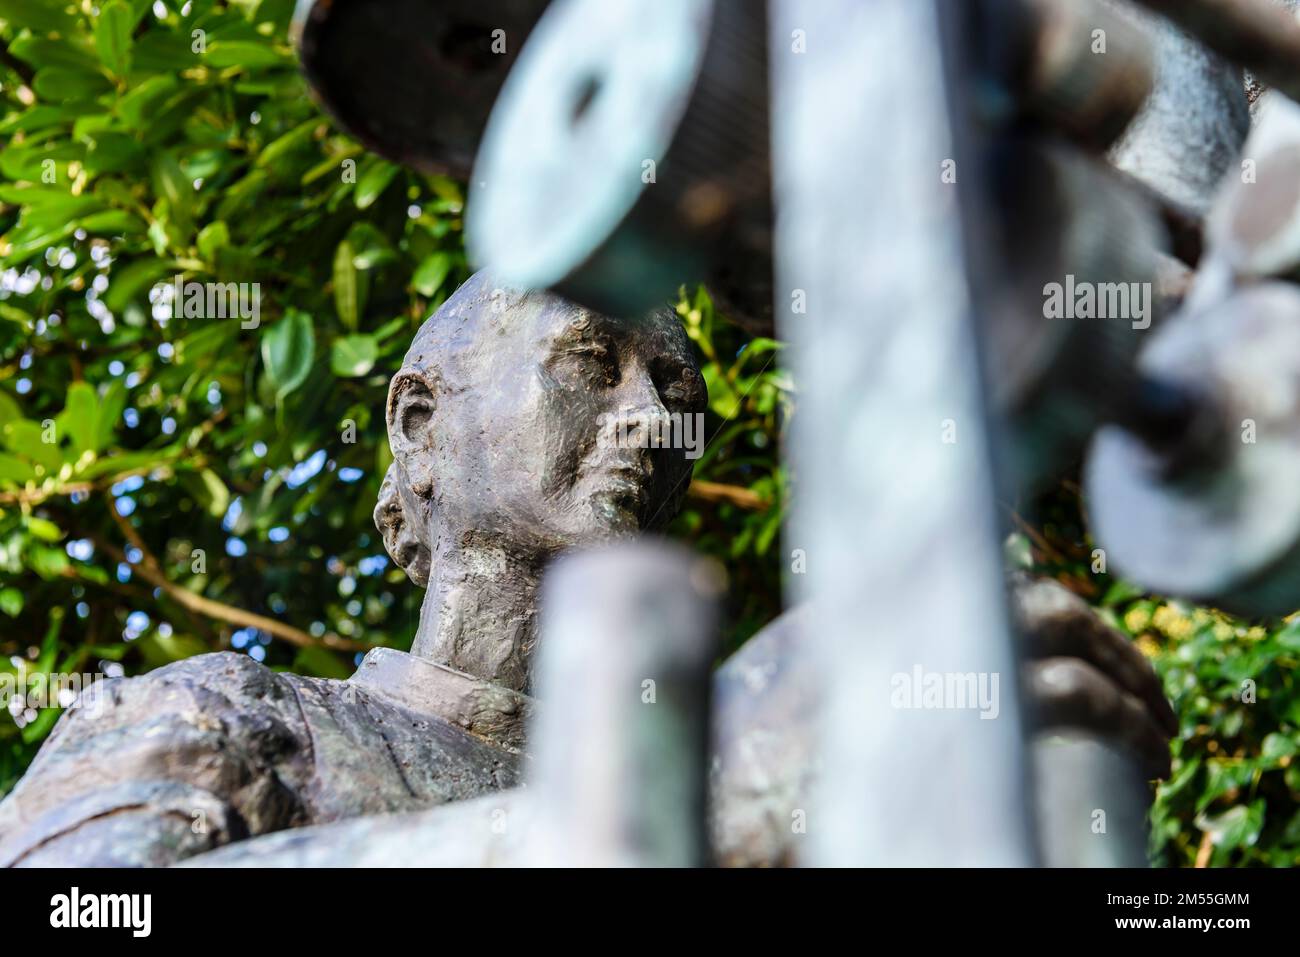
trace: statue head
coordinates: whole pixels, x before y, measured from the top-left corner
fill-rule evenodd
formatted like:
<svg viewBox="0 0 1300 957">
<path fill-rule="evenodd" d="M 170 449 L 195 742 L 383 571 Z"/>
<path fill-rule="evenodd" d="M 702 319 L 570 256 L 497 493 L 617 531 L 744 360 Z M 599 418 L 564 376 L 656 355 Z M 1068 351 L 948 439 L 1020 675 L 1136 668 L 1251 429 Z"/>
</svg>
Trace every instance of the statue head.
<svg viewBox="0 0 1300 957">
<path fill-rule="evenodd" d="M 676 515 L 690 480 L 691 462 L 680 438 L 684 417 L 703 413 L 707 399 L 704 383 L 681 325 L 669 308 L 634 319 L 613 319 L 576 305 L 552 293 L 503 290 L 480 271 L 456 291 L 420 329 L 390 387 L 385 416 L 393 459 L 374 515 L 390 556 L 418 584 L 427 586 L 432 563 L 449 552 L 484 544 L 527 561 L 544 559 L 567 547 L 595 543 L 662 527 Z"/>
</svg>

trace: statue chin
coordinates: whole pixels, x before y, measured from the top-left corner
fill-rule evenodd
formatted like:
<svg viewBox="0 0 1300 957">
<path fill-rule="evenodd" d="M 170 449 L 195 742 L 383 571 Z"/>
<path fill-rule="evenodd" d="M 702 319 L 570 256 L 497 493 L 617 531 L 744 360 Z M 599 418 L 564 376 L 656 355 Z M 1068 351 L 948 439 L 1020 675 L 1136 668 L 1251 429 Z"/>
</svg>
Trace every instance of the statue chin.
<svg viewBox="0 0 1300 957">
<path fill-rule="evenodd" d="M 601 538 L 619 538 L 628 536 L 645 530 L 644 507 L 641 503 L 643 498 L 631 496 L 626 491 L 614 489 L 599 492 L 592 496 L 590 503 L 592 515 L 601 530 L 610 533 Z"/>
</svg>

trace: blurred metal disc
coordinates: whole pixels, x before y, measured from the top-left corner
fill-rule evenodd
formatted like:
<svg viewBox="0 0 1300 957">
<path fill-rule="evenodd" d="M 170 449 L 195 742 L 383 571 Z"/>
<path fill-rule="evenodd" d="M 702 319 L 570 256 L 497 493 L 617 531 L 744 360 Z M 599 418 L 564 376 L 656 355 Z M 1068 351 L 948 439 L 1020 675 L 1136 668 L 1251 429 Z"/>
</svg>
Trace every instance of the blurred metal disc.
<svg viewBox="0 0 1300 957">
<path fill-rule="evenodd" d="M 1168 461 L 1131 433 L 1117 427 L 1104 428 L 1096 438 L 1086 468 L 1085 481 L 1091 525 L 1113 568 L 1150 591 L 1201 601 L 1249 616 L 1282 615 L 1300 609 L 1300 288 L 1276 283 L 1246 288 L 1212 310 L 1176 318 L 1156 335 L 1139 363 L 1146 374 L 1204 392 L 1214 409 L 1221 435 L 1216 463 L 1169 473 Z"/>
<path fill-rule="evenodd" d="M 552 288 L 589 307 L 613 314 L 637 314 L 673 295 L 679 285 L 723 272 L 734 278 L 746 275 L 745 268 L 718 269 L 731 257 L 762 256 L 761 247 L 770 241 L 764 4 L 730 0 L 623 0 L 566 0 L 555 3 L 539 23 L 506 84 L 490 120 L 474 172 L 467 209 L 466 238 L 473 259 L 510 283 L 527 288 Z M 744 282 L 728 291 L 728 299 L 744 298 Z M 759 294 L 770 315 L 770 286 Z M 770 248 L 759 274 L 770 275 Z"/>
<path fill-rule="evenodd" d="M 467 178 L 493 103 L 519 51 L 546 6 L 548 0 L 299 0 L 294 17 L 303 71 L 319 100 L 347 131 L 375 152 L 416 169 Z"/>
</svg>

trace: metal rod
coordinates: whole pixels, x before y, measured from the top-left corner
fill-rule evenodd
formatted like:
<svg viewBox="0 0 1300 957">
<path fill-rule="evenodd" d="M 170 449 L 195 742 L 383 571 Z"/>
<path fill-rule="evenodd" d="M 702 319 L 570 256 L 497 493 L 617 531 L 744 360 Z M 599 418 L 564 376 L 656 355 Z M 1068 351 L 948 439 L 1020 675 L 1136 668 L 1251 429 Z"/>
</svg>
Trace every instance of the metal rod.
<svg viewBox="0 0 1300 957">
<path fill-rule="evenodd" d="M 1294 99 L 1300 100 L 1300 24 L 1294 14 L 1265 0 L 1136 0 L 1142 5 L 1170 19 L 1220 55 L 1252 70 L 1260 79 Z"/>
<path fill-rule="evenodd" d="M 715 601 L 725 576 L 718 567 L 678 546 L 641 542 L 562 556 L 549 571 L 543 583 L 539 694 L 545 702 L 531 736 L 535 763 L 531 787 L 539 797 L 536 821 L 531 826 L 530 861 L 550 866 L 698 866 L 708 863 L 707 796 L 711 670 L 718 650 Z"/>
<path fill-rule="evenodd" d="M 1023 865 L 1033 861 L 1014 656 L 993 519 L 993 480 L 961 237 L 954 225 L 958 190 L 942 176 L 949 161 L 965 189 L 978 190 L 980 177 L 953 146 L 946 103 L 939 16 L 934 3 L 917 0 L 773 0 L 771 18 L 778 323 L 789 341 L 802 390 L 791 455 L 802 481 L 791 528 L 792 547 L 806 549 L 810 580 L 794 596 L 811 599 L 826 697 L 818 793 L 807 816 L 808 864 Z M 924 710 L 908 707 L 894 691 L 920 673 L 981 676 L 998 698 L 996 720 L 982 719 L 975 710 Z M 899 96 L 898 77 L 907 77 L 907 96 Z"/>
</svg>

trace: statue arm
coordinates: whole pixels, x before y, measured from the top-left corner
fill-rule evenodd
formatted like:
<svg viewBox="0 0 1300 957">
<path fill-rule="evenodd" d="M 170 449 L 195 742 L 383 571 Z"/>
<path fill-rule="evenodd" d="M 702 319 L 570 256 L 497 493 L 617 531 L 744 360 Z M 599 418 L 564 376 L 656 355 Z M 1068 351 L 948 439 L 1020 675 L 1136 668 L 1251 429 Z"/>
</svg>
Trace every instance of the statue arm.
<svg viewBox="0 0 1300 957">
<path fill-rule="evenodd" d="M 713 841 L 719 863 L 732 866 L 764 866 L 794 863 L 801 820 L 815 776 L 819 679 L 807 643 L 813 631 L 813 610 L 807 604 L 784 613 L 754 636 L 717 671 L 714 684 Z M 1127 638 L 1105 624 L 1087 604 L 1054 581 L 1015 574 L 1010 581 L 1011 605 L 1022 641 L 1022 686 L 1033 730 L 1076 728 L 1120 743 L 1150 777 L 1163 777 L 1169 770 L 1169 739 L 1178 733 L 1178 722 L 1151 665 Z"/>
</svg>

